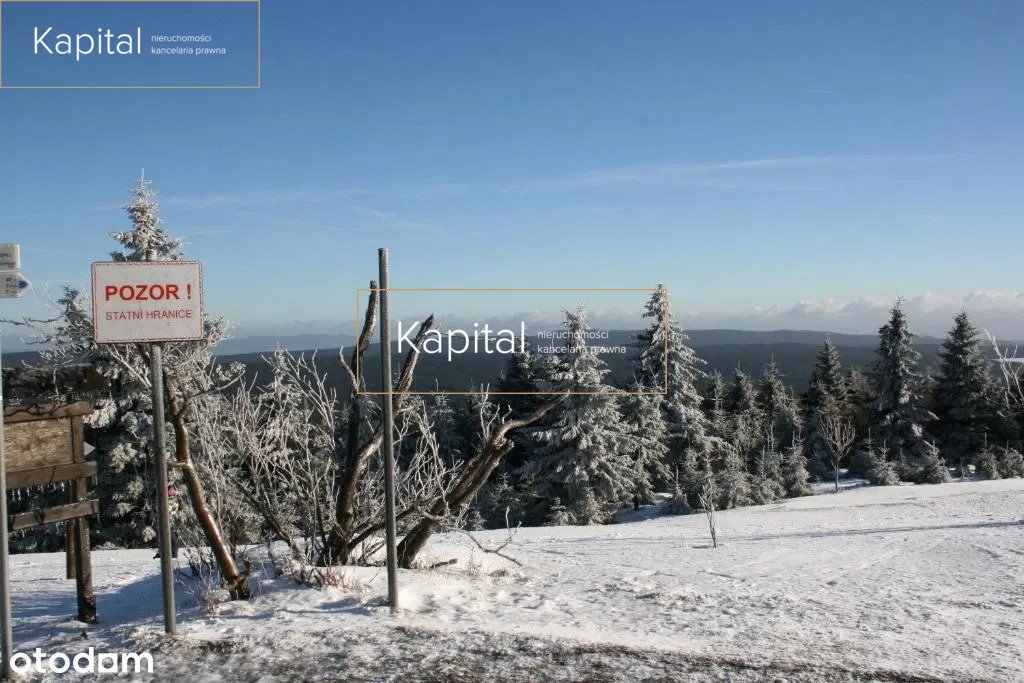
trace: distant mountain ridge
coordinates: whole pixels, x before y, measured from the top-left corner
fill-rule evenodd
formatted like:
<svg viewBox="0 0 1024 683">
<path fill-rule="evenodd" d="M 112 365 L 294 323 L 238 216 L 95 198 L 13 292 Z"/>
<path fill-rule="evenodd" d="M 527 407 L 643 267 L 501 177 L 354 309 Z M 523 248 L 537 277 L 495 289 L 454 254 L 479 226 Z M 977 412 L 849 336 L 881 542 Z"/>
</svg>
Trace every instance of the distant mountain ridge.
<svg viewBox="0 0 1024 683">
<path fill-rule="evenodd" d="M 694 329 L 685 331 L 692 345 L 696 347 L 727 345 L 802 344 L 820 345 L 827 336 L 838 346 L 861 346 L 876 347 L 878 343 L 878 334 L 855 334 L 808 330 L 751 331 L 734 329 Z M 285 336 L 252 336 L 226 340 L 216 347 L 216 355 L 236 355 L 271 352 L 278 347 L 298 352 L 316 349 L 336 349 L 342 346 L 349 346 L 354 343 L 354 337 L 349 335 L 309 334 Z M 640 331 L 628 330 L 613 330 L 609 332 L 620 342 Z M 928 336 L 920 336 L 915 339 L 920 344 L 941 344 L 941 339 Z"/>
<path fill-rule="evenodd" d="M 866 369 L 875 358 L 879 338 L 874 334 L 848 334 L 809 330 L 748 331 L 731 329 L 686 330 L 691 346 L 704 363 L 702 370 L 720 372 L 729 379 L 737 367 L 757 377 L 766 363 L 774 360 L 786 382 L 799 391 L 805 390 L 819 348 L 826 337 L 831 339 L 838 349 L 843 367 Z M 353 337 L 344 335 L 310 334 L 306 335 L 245 337 L 224 342 L 217 349 L 218 359 L 244 363 L 255 376 L 264 378 L 267 366 L 263 358 L 278 347 L 297 352 L 319 351 L 319 366 L 328 376 L 331 384 L 346 392 L 349 379 L 336 361 L 338 348 L 343 345 L 349 350 L 354 343 Z M 458 363 L 449 364 L 443 356 L 425 355 L 421 358 L 414 387 L 418 391 L 430 391 L 439 386 L 448 391 L 465 391 L 484 383 L 493 385 L 507 361 L 507 355 L 479 353 L 462 355 Z M 609 380 L 624 385 L 631 379 L 636 330 L 611 330 L 602 345 L 629 347 L 628 354 L 604 354 L 610 370 Z M 915 346 L 922 356 L 920 371 L 928 372 L 934 369 L 941 340 L 928 336 L 916 337 Z M 37 352 L 12 352 L 3 354 L 4 367 L 36 362 Z M 374 342 L 363 357 L 363 362 L 375 367 L 379 360 L 379 346 Z M 377 371 L 366 374 L 370 390 L 380 381 Z"/>
</svg>

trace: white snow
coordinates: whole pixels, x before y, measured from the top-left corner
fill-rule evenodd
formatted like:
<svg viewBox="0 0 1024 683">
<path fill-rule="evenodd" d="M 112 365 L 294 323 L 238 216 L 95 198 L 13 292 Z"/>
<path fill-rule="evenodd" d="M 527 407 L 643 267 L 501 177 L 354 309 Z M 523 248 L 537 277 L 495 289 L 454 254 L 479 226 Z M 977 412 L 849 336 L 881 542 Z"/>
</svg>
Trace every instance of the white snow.
<svg viewBox="0 0 1024 683">
<path fill-rule="evenodd" d="M 1024 680 L 1024 479 L 922 486 L 862 487 L 716 514 L 720 548 L 710 549 L 705 516 L 652 516 L 643 509 L 632 522 L 606 526 L 521 529 L 505 552 L 523 563 L 523 568 L 481 551 L 463 534 L 439 535 L 427 549 L 426 564 L 458 557 L 455 566 L 400 573 L 402 613 L 393 617 L 383 603 L 386 576 L 381 568 L 343 568 L 344 585 L 321 590 L 299 587 L 287 579 L 261 578 L 251 602 L 222 604 L 214 616 L 197 608 L 198 582 L 182 577 L 178 587 L 180 638 L 172 645 L 163 644 L 158 562 L 151 551 L 95 551 L 92 556 L 101 625 L 86 627 L 74 621 L 74 582 L 65 580 L 63 554 L 12 556 L 15 651 L 79 652 L 88 647 L 154 652 L 156 680 L 229 679 L 341 678 L 374 680 L 402 673 L 403 680 L 442 678 L 565 678 L 630 679 L 689 671 L 693 680 L 725 676 L 731 680 L 849 680 L 857 676 L 896 680 Z M 505 530 L 474 534 L 487 547 L 505 541 Z"/>
</svg>

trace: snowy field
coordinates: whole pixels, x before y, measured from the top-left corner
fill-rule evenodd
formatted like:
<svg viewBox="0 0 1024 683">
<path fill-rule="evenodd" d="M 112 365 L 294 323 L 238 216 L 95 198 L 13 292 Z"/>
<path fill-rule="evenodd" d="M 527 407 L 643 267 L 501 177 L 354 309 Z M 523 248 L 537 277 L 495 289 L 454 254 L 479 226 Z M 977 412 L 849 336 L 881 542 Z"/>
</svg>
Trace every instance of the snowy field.
<svg viewBox="0 0 1024 683">
<path fill-rule="evenodd" d="M 12 556 L 15 651 L 77 652 L 85 649 L 150 651 L 155 661 L 153 680 L 551 680 L 914 681 L 1024 681 L 1024 479 L 925 486 L 863 487 L 717 514 L 720 548 L 710 549 L 705 517 L 634 515 L 637 521 L 607 526 L 521 529 L 505 552 L 522 563 L 522 567 L 481 551 L 462 534 L 437 537 L 428 550 L 428 564 L 458 558 L 453 566 L 401 573 L 401 613 L 393 618 L 382 604 L 386 581 L 382 568 L 346 568 L 337 587 L 320 590 L 300 588 L 288 579 L 262 578 L 250 603 L 223 603 L 215 615 L 197 606 L 198 583 L 183 577 L 178 586 L 180 637 L 173 642 L 163 641 L 158 562 L 151 551 L 97 551 L 92 555 L 101 624 L 85 628 L 68 618 L 74 611 L 74 581 L 65 581 L 63 554 Z M 505 540 L 506 531 L 475 533 L 481 543 L 492 548 Z"/>
</svg>

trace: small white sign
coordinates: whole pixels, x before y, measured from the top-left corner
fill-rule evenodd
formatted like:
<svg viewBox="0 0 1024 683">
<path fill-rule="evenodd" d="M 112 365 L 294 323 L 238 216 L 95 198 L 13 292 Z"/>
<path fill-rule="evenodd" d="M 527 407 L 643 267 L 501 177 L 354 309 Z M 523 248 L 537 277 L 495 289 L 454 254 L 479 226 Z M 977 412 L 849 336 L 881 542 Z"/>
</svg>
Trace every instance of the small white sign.
<svg viewBox="0 0 1024 683">
<path fill-rule="evenodd" d="M 19 272 L 15 270 L 2 270 L 0 273 L 0 298 L 19 298 L 31 287 L 31 283 Z"/>
<path fill-rule="evenodd" d="M 20 270 L 21 266 L 20 257 L 20 245 L 11 243 L 0 244 L 0 269 L 7 270 Z"/>
<path fill-rule="evenodd" d="M 108 262 L 94 263 L 92 269 L 94 339 L 98 343 L 158 342 L 198 340 L 204 337 L 204 318 L 201 263 L 188 261 L 162 261 L 158 262 Z"/>
</svg>

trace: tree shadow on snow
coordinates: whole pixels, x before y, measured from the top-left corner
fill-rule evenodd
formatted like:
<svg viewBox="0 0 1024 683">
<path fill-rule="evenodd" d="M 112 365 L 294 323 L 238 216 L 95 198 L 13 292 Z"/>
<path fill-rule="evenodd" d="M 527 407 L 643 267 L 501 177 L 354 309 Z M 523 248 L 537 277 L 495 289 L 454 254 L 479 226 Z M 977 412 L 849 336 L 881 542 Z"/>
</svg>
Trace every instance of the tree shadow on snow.
<svg viewBox="0 0 1024 683">
<path fill-rule="evenodd" d="M 788 538 L 820 538 L 854 536 L 894 534 L 913 532 L 941 531 L 945 530 L 997 528 L 1021 526 L 1024 522 L 1019 520 L 1011 521 L 964 523 L 927 526 L 924 525 L 840 530 L 829 530 L 759 535 L 746 536 L 738 535 L 731 537 L 731 541 L 735 543 L 747 542 L 770 541 Z"/>
</svg>

